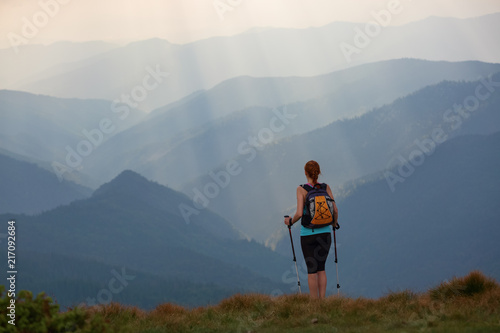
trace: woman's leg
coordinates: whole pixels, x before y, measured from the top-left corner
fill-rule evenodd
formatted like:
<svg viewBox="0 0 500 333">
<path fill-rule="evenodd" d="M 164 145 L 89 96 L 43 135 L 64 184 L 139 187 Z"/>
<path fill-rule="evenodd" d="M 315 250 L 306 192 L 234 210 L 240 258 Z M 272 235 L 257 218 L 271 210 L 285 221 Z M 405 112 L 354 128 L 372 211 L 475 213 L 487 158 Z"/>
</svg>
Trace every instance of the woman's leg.
<svg viewBox="0 0 500 333">
<path fill-rule="evenodd" d="M 318 271 L 317 273 L 318 277 L 318 288 L 319 298 L 321 299 L 325 298 L 326 294 L 327 282 L 327 276 L 325 270 L 325 265 L 331 245 L 331 233 L 325 233 L 318 237 L 319 248 L 316 253 L 316 256 L 318 263 L 317 267 Z"/>
<path fill-rule="evenodd" d="M 308 281 L 309 291 L 311 298 L 317 299 L 319 297 L 318 290 L 317 265 L 317 261 L 314 257 L 315 253 L 315 250 L 317 246 L 316 241 L 316 235 L 311 235 L 309 236 L 301 236 L 301 244 L 302 250 L 307 267 L 308 273 Z"/>
<path fill-rule="evenodd" d="M 301 242 L 302 250 L 308 269 L 308 282 L 311 298 L 317 299 L 320 298 L 325 298 L 326 294 L 327 280 L 325 269 L 325 264 L 331 244 L 331 234 L 327 233 L 323 233 L 318 235 L 304 236 L 301 237 Z"/>
<path fill-rule="evenodd" d="M 318 298 L 320 294 L 318 293 L 319 289 L 318 273 L 314 273 L 312 274 L 308 274 L 308 282 L 309 290 L 311 298 L 317 299 Z"/>
<path fill-rule="evenodd" d="M 324 299 L 326 294 L 327 280 L 326 272 L 324 270 L 322 271 L 318 271 L 317 275 L 318 287 L 319 298 Z"/>
</svg>

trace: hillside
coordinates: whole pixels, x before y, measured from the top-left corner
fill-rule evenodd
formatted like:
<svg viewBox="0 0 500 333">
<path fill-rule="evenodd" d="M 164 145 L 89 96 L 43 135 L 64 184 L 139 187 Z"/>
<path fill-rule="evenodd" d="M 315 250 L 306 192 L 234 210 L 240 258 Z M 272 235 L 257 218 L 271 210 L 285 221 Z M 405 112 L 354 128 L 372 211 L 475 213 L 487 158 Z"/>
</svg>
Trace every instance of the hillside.
<svg viewBox="0 0 500 333">
<path fill-rule="evenodd" d="M 181 214 L 179 206 L 189 204 L 189 199 L 183 195 L 170 189 L 149 181 L 136 173 L 125 171 L 112 181 L 100 187 L 90 198 L 73 202 L 35 216 L 13 215 L 1 215 L 0 220 L 17 219 L 17 233 L 24 236 L 21 250 L 45 255 L 62 254 L 72 258 L 94 260 L 116 267 L 124 267 L 166 280 L 179 280 L 193 284 L 214 284 L 225 296 L 228 290 L 266 292 L 286 288 L 280 278 L 288 266 L 289 260 L 255 242 L 240 238 L 239 232 L 226 220 L 207 210 L 199 212 L 186 221 Z M 52 265 L 54 274 L 65 270 L 63 262 Z M 220 297 L 208 290 L 199 298 L 207 300 L 209 295 Z M 45 290 L 55 293 L 61 292 L 55 284 L 55 290 Z"/>
<path fill-rule="evenodd" d="M 473 272 L 465 277 L 457 278 L 429 289 L 426 293 L 418 294 L 409 290 L 391 293 L 375 300 L 360 298 L 356 299 L 332 296 L 321 302 L 311 300 L 306 296 L 294 295 L 275 298 L 264 295 L 237 295 L 220 302 L 217 306 L 191 311 L 169 304 L 160 305 L 154 311 L 146 313 L 132 309 L 123 308 L 118 305 L 108 307 L 108 311 L 95 311 L 103 314 L 119 327 L 123 319 L 133 317 L 134 311 L 138 319 L 130 324 L 137 329 L 155 328 L 159 331 L 194 331 L 198 329 L 206 331 L 236 331 L 275 332 L 291 331 L 304 332 L 329 332 L 333 331 L 354 332 L 365 330 L 372 332 L 402 331 L 415 332 L 435 329 L 441 332 L 496 331 L 500 328 L 499 300 L 500 288 L 497 282 L 477 272 Z"/>
<path fill-rule="evenodd" d="M 61 313 L 56 312 L 59 307 L 49 298 L 41 294 L 33 300 L 29 299 L 30 294 L 26 293 L 18 298 L 19 307 L 27 314 L 28 320 L 18 324 L 18 328 L 25 331 L 31 321 L 39 324 L 29 328 L 51 333 L 58 326 L 71 327 L 75 330 L 94 333 L 111 331 L 128 332 L 315 332 L 357 332 L 362 331 L 379 332 L 497 332 L 500 327 L 500 287 L 497 281 L 486 276 L 480 272 L 474 271 L 463 277 L 455 277 L 431 288 L 424 293 L 416 293 L 410 290 L 399 292 L 392 292 L 378 299 L 354 298 L 332 296 L 320 301 L 314 300 L 305 295 L 290 295 L 275 297 L 259 294 L 236 295 L 226 299 L 215 305 L 193 309 L 188 309 L 172 303 L 159 304 L 153 311 L 146 311 L 116 303 L 107 305 L 74 309 Z M 0 303 L 5 304 L 0 312 L 5 315 L 8 300 L 3 294 Z M 4 320 L 3 325 L 12 330 Z M 43 309 L 42 315 L 36 316 Z"/>
<path fill-rule="evenodd" d="M 0 154 L 0 214 L 10 213 L 17 214 L 37 214 L 69 203 L 75 200 L 81 199 L 91 196 L 92 190 L 67 181 L 60 182 L 54 174 L 33 164 L 25 162 Z"/>
</svg>

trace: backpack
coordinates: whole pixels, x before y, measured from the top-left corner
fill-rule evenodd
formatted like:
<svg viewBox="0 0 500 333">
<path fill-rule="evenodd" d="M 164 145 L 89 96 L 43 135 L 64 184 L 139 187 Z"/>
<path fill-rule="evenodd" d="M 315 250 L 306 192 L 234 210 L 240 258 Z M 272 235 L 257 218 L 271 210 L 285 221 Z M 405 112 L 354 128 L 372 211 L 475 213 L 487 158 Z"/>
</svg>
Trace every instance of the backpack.
<svg viewBox="0 0 500 333">
<path fill-rule="evenodd" d="M 334 223 L 334 211 L 333 204 L 334 200 L 330 197 L 327 191 L 327 185 L 323 183 L 324 184 L 317 184 L 312 187 L 309 184 L 301 185 L 307 192 L 302 219 L 301 218 L 301 223 L 304 227 L 312 229 L 330 225 Z"/>
</svg>

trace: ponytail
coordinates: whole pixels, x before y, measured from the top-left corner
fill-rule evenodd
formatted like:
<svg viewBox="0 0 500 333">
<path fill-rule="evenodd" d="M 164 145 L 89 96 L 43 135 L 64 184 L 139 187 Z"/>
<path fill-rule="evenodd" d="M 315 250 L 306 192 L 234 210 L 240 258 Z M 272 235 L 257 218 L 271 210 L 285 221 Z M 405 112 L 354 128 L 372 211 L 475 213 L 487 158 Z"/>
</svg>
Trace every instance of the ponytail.
<svg viewBox="0 0 500 333">
<path fill-rule="evenodd" d="M 307 175 L 313 180 L 314 184 L 317 183 L 318 178 L 321 173 L 319 164 L 315 161 L 311 160 L 312 161 L 307 162 L 304 168 Z"/>
</svg>

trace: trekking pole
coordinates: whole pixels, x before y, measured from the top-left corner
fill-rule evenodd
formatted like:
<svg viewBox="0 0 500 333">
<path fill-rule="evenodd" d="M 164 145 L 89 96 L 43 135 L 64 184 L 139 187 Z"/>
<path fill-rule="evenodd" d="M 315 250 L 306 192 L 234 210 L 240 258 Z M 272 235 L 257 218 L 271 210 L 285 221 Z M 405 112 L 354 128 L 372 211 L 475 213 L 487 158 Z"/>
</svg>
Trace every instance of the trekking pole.
<svg viewBox="0 0 500 333">
<path fill-rule="evenodd" d="M 296 270 L 298 284 L 299 294 L 301 294 L 301 289 L 299 276 L 297 264 L 294 248 L 292 236 L 291 229 L 291 225 L 289 224 L 288 226 L 291 243 L 292 250 L 293 256 L 293 261 L 295 262 L 295 266 Z M 288 214 L 287 216 L 286 214 L 285 218 L 289 218 Z"/>
<path fill-rule="evenodd" d="M 337 222 L 337 226 L 336 228 L 333 224 L 332 226 L 334 238 L 334 243 L 335 257 L 336 269 L 337 283 L 337 287 L 338 295 L 339 297 L 340 289 L 339 279 L 338 270 L 338 262 L 336 244 L 336 235 L 335 230 L 340 228 L 340 226 Z"/>
</svg>

